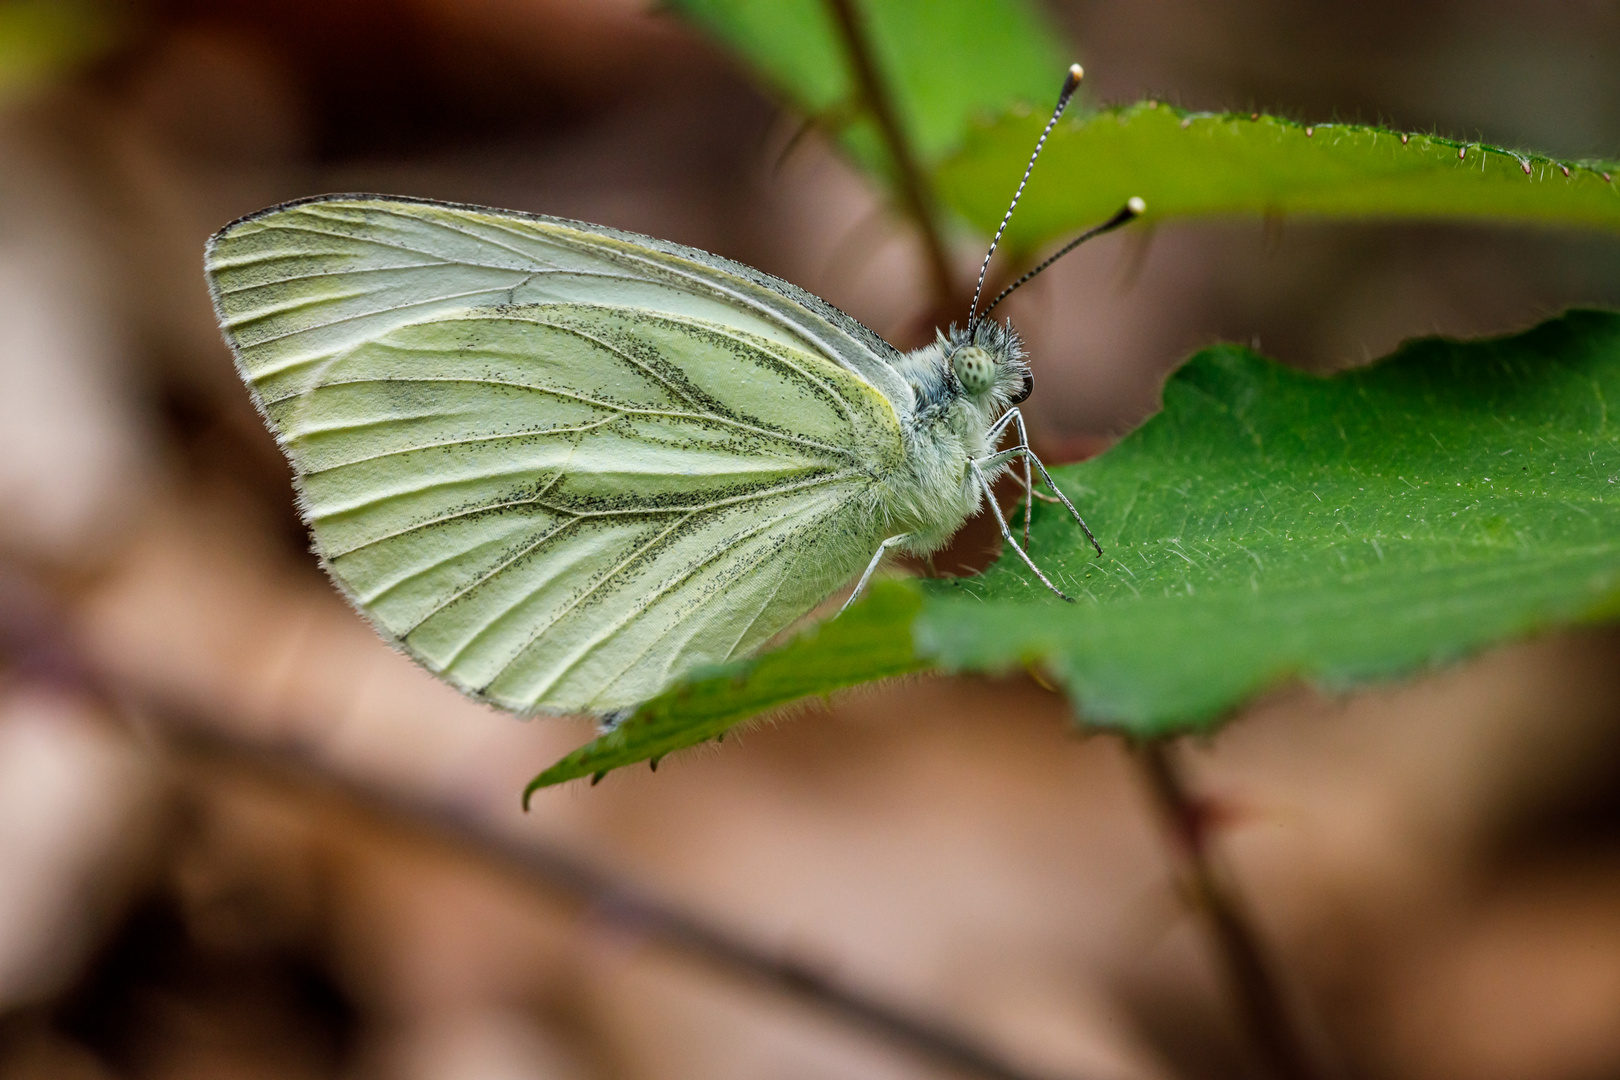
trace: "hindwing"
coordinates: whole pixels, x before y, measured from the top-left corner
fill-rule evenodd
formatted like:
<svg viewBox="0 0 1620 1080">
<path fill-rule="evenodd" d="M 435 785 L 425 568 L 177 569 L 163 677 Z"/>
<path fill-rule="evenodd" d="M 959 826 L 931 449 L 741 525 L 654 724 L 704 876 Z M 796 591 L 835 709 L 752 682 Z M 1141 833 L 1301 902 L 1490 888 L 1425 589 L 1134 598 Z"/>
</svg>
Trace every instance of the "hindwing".
<svg viewBox="0 0 1620 1080">
<path fill-rule="evenodd" d="M 269 213 L 228 229 L 210 244 L 210 275 L 220 316 L 244 376 L 294 467 L 303 514 L 331 576 L 390 640 L 462 689 L 516 710 L 605 713 L 645 701 L 689 669 L 746 653 L 783 629 L 860 568 L 880 538 L 875 489 L 902 461 L 899 423 L 890 398 L 839 351 L 887 365 L 830 321 L 780 319 L 774 307 L 738 309 L 713 290 L 682 293 L 639 260 L 680 258 L 615 236 L 587 234 L 609 246 L 611 270 L 576 262 L 549 275 L 513 256 L 510 220 L 478 211 L 478 232 L 465 224 L 470 211 L 427 204 L 387 202 L 385 227 L 372 231 L 350 203 L 337 200 Z M 725 286 L 757 299 L 771 290 L 709 267 Z M 312 229 L 315 211 L 334 212 L 346 224 Z M 551 244 L 550 222 L 515 219 Z M 401 240 L 417 228 L 439 246 Z M 612 302 L 567 299 L 606 291 Z"/>
</svg>

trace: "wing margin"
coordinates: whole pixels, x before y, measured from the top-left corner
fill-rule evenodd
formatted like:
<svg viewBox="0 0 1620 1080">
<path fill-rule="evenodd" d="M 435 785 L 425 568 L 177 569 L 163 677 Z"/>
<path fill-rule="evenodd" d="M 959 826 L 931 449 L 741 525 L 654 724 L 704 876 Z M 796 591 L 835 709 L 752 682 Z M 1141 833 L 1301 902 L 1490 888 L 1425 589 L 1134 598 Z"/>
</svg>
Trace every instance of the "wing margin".
<svg viewBox="0 0 1620 1080">
<path fill-rule="evenodd" d="M 354 342 L 441 311 L 506 302 L 604 301 L 718 322 L 822 356 L 863 378 L 903 413 L 912 408 L 911 390 L 892 365 L 900 354 L 868 328 L 813 294 L 741 263 L 672 242 L 563 218 L 412 198 L 362 194 L 334 194 L 287 202 L 238 219 L 210 238 L 205 260 L 219 323 L 237 346 L 244 377 L 256 384 L 278 374 L 307 370 Z M 357 274 L 382 279 L 369 290 L 352 290 Z"/>
</svg>

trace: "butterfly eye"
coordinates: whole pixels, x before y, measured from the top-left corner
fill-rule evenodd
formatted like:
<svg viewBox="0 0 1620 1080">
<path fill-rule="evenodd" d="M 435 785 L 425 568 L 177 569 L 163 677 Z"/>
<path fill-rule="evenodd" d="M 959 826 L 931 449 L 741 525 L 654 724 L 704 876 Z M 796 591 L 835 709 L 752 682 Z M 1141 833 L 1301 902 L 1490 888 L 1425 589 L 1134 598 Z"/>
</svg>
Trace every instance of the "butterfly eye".
<svg viewBox="0 0 1620 1080">
<path fill-rule="evenodd" d="M 1026 371 L 1023 383 L 1019 391 L 1010 398 L 1010 403 L 1015 405 L 1021 403 L 1029 397 L 1033 389 L 1033 377 L 1032 373 Z"/>
<path fill-rule="evenodd" d="M 995 365 L 989 354 L 981 347 L 969 345 L 957 350 L 951 358 L 952 370 L 957 379 L 968 394 L 976 396 L 984 394 L 993 386 L 995 379 Z"/>
</svg>

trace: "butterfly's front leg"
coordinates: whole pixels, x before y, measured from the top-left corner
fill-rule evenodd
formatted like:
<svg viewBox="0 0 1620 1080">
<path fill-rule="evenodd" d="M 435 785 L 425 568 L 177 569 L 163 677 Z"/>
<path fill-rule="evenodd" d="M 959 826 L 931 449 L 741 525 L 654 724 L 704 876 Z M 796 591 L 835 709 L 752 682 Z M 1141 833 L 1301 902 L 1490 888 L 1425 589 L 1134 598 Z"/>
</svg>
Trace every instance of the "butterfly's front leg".
<svg viewBox="0 0 1620 1080">
<path fill-rule="evenodd" d="M 1003 413 L 996 423 L 990 424 L 990 431 L 985 432 L 985 437 L 992 447 L 1000 442 L 1009 425 L 1017 428 L 1017 443 L 1023 447 L 1029 446 L 1029 433 L 1024 428 L 1024 415 L 1015 405 Z M 1029 471 L 1029 458 L 1024 458 L 1024 547 L 1029 547 L 1029 521 L 1035 512 L 1035 485 Z"/>
<path fill-rule="evenodd" d="M 1014 451 L 1007 451 L 982 459 L 970 461 L 969 468 L 980 486 L 994 516 L 1005 542 L 1018 554 L 1034 574 L 1056 595 L 1069 603 L 1074 601 L 1054 585 L 1035 563 L 1025 549 L 1017 543 L 995 498 L 989 480 L 980 462 L 997 465 L 1005 462 Z"/>
<path fill-rule="evenodd" d="M 909 534 L 898 534 L 882 541 L 849 597 L 838 611 L 839 616 L 859 597 L 889 548 L 898 544 L 909 538 Z"/>
<path fill-rule="evenodd" d="M 1055 484 L 1037 455 L 1024 443 L 969 463 L 983 480 L 982 468 L 993 468 L 1010 461 L 1017 456 L 1022 456 L 1027 467 L 1031 462 L 1044 481 L 1069 511 L 1100 557 L 1103 553 L 1099 543 L 1073 504 Z M 1001 513 L 992 498 L 992 505 L 999 519 Z"/>
<path fill-rule="evenodd" d="M 987 434 L 990 446 L 994 447 L 999 441 L 1010 424 L 1016 427 L 1018 446 L 1028 446 L 1027 430 L 1020 410 L 1016 405 L 1008 409 L 991 427 Z M 1028 546 L 1035 494 L 1032 479 L 1029 457 L 1025 455 L 1023 463 L 1023 484 L 1026 492 L 1023 525 L 1024 547 Z"/>
</svg>

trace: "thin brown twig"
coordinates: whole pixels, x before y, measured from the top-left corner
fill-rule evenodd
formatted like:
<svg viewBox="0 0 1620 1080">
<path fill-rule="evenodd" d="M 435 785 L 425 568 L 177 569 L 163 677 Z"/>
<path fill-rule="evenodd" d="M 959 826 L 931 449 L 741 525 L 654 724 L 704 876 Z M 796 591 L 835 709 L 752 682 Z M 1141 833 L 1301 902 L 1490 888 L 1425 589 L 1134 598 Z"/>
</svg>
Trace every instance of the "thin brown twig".
<svg viewBox="0 0 1620 1080">
<path fill-rule="evenodd" d="M 1275 1080 L 1318 1080 L 1320 1075 L 1286 1004 L 1286 999 L 1258 935 L 1226 873 L 1212 853 L 1207 841 L 1208 814 L 1190 794 L 1174 759 L 1171 746 L 1163 740 L 1148 740 L 1133 745 L 1133 754 L 1168 831 L 1182 891 L 1207 922 L 1211 942 L 1226 975 L 1242 1025 L 1258 1064 Z"/>
<path fill-rule="evenodd" d="M 469 814 L 331 773 L 290 752 L 253 748 L 191 726 L 167 731 L 170 750 L 201 764 L 253 770 L 275 781 L 317 791 L 391 823 L 446 841 L 455 850 L 476 855 L 545 889 L 566 894 L 602 926 L 684 954 L 719 971 L 790 995 L 872 1036 L 958 1074 L 993 1080 L 1055 1080 L 1014 1066 L 950 1024 L 880 1000 L 838 982 L 805 962 L 766 951 L 715 923 L 676 908 L 579 857 L 535 838 L 511 839 Z"/>
<path fill-rule="evenodd" d="M 940 313 L 947 314 L 957 301 L 954 279 L 946 247 L 940 232 L 931 191 L 899 122 L 892 97 L 878 69 L 853 0 L 826 0 L 842 37 L 861 97 L 875 120 L 893 161 L 903 206 L 921 232 L 936 305 Z"/>
<path fill-rule="evenodd" d="M 430 799 L 416 798 L 349 776 L 339 775 L 297 750 L 256 746 L 215 732 L 205 719 L 183 717 L 93 664 L 80 649 L 61 598 L 29 577 L 9 574 L 0 563 L 0 676 L 60 687 L 99 700 L 118 713 L 131 704 L 166 722 L 150 732 L 171 752 L 203 765 L 235 766 L 344 801 L 361 812 L 450 842 L 456 850 L 475 854 L 540 888 L 567 894 L 603 924 L 681 953 L 718 971 L 791 996 L 898 1049 L 908 1051 L 958 1075 L 995 1080 L 1056 1080 L 1015 1066 L 948 1022 L 884 1001 L 836 981 L 807 963 L 768 951 L 712 921 L 684 912 L 577 856 L 532 836 L 517 841 L 466 811 Z"/>
</svg>

